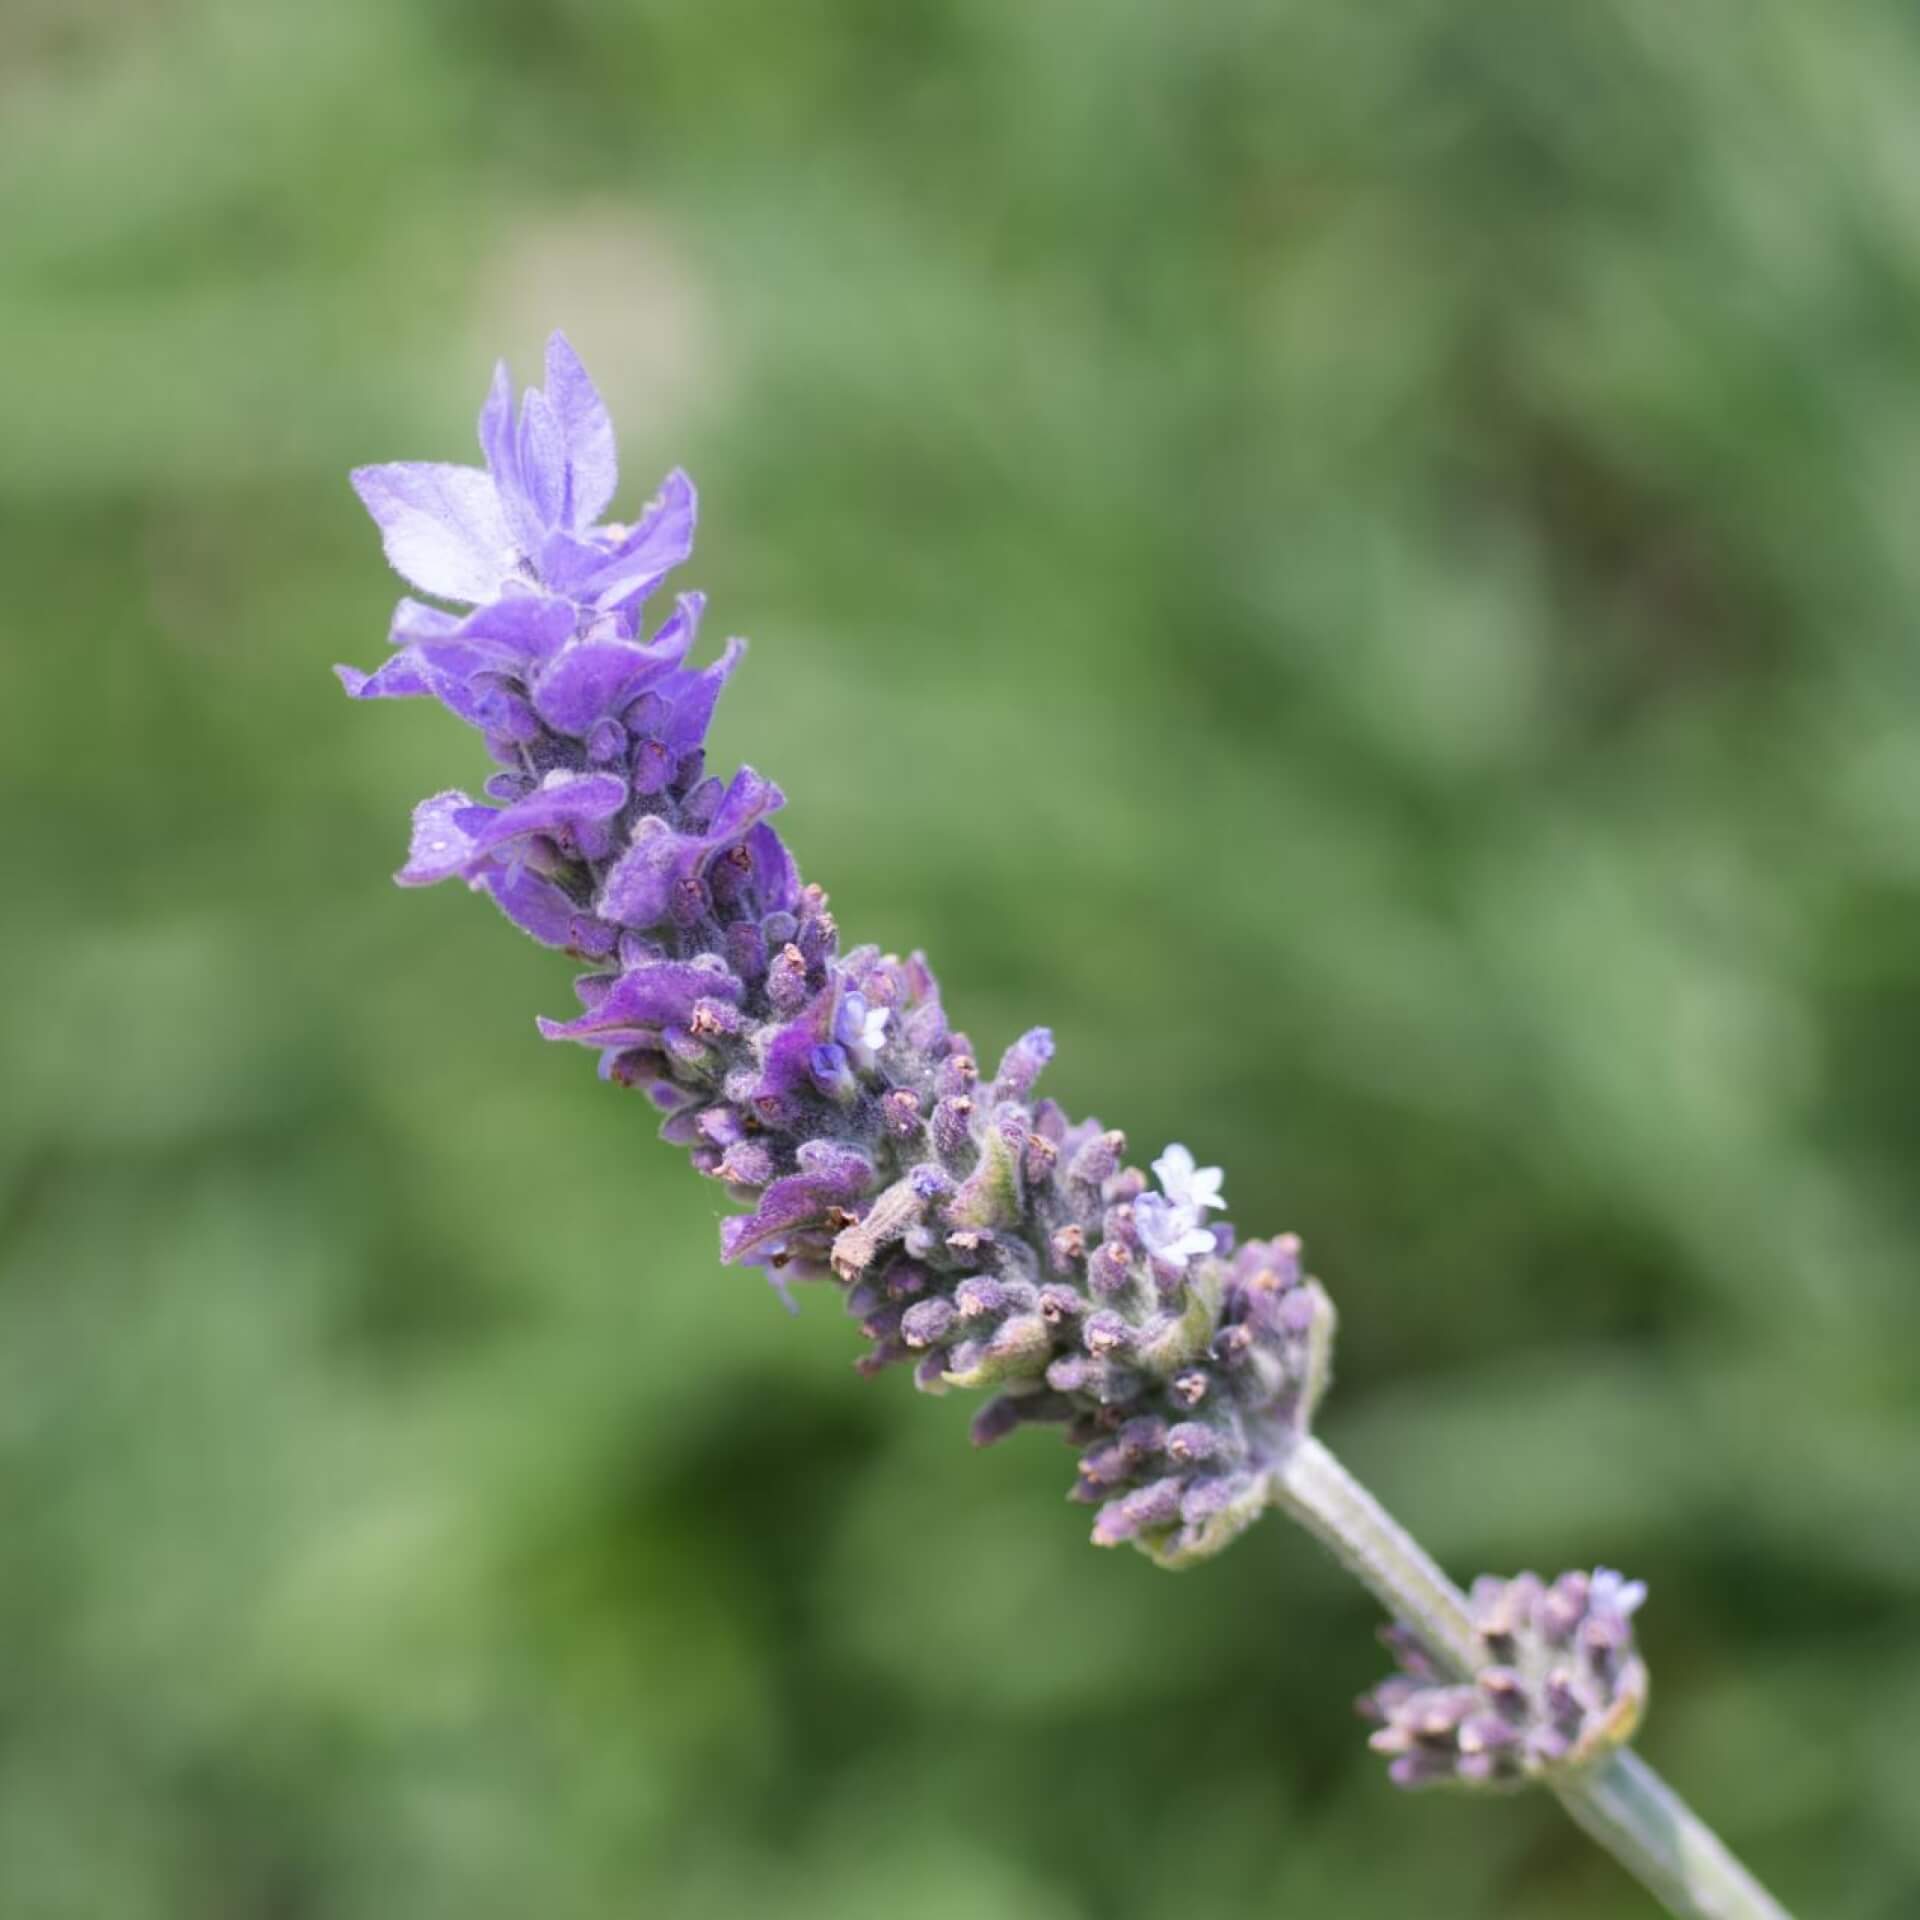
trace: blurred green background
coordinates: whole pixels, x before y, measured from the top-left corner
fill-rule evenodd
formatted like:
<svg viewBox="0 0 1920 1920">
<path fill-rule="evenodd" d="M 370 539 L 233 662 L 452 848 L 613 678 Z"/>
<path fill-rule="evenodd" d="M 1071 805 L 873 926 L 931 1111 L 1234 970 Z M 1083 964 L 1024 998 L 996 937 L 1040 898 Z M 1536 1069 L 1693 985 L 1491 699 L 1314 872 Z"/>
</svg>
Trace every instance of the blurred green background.
<svg viewBox="0 0 1920 1920">
<path fill-rule="evenodd" d="M 714 625 L 756 639 L 715 741 L 788 786 L 790 837 L 854 937 L 928 949 L 982 1048 L 1050 1020 L 1058 1098 L 1222 1163 L 1243 1230 L 1301 1229 L 1345 1316 L 1326 1434 L 1456 1572 L 1612 1562 L 1650 1577 L 1651 1755 L 1804 1916 L 1920 1913 L 1920 1310 L 1920 21 L 1909 6 L 1754 0 L 1565 5 L 634 0 L 7 0 L 0 12 L 0 781 L 8 805 L 0 944 L 0 1909 L 12 1920 L 602 1920 L 1620 1916 L 1650 1906 L 1549 1804 L 1394 1797 L 1348 1708 L 1381 1667 L 1369 1602 L 1277 1523 L 1191 1575 L 1088 1549 L 1064 1451 L 1042 1436 L 974 1456 L 963 1406 L 851 1374 L 855 1337 L 823 1294 L 796 1321 L 716 1257 L 715 1196 L 531 1016 L 569 1008 L 568 969 L 458 890 L 394 890 L 412 799 L 478 774 L 478 745 L 434 709 L 349 707 L 326 669 L 378 661 L 396 585 L 343 477 L 360 460 L 464 457 L 490 362 L 568 327 L 616 406 L 631 509 L 675 461 L 702 481 Z"/>
</svg>

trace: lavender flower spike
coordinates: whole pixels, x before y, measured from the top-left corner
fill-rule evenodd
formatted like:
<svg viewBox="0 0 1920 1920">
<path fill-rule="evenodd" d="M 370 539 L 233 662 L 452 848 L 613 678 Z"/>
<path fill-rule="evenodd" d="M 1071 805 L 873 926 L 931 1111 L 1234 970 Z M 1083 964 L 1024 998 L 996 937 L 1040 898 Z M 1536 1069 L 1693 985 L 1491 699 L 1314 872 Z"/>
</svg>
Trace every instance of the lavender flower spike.
<svg viewBox="0 0 1920 1920">
<path fill-rule="evenodd" d="M 1026 1425 L 1054 1424 L 1080 1452 L 1072 1498 L 1093 1508 L 1092 1537 L 1177 1568 L 1217 1552 L 1272 1505 L 1314 1531 L 1407 1625 L 1392 1636 L 1404 1667 L 1368 1701 L 1401 1784 L 1540 1782 L 1678 1914 L 1784 1920 L 1781 1911 L 1659 1779 L 1624 1750 L 1647 1686 L 1628 1623 L 1645 1590 L 1609 1572 L 1480 1584 L 1470 1604 L 1309 1431 L 1328 1377 L 1335 1314 L 1292 1236 L 1240 1242 L 1223 1218 L 1222 1173 L 1174 1143 L 1144 1172 L 1126 1163 L 1125 1137 L 1032 1094 L 1054 1042 L 1033 1028 L 984 1072 L 966 1035 L 951 1028 L 925 958 L 843 946 L 824 891 L 803 881 L 773 823 L 783 792 L 749 767 L 724 779 L 706 769 L 705 734 L 744 644 L 691 666 L 703 600 L 685 593 L 656 624 L 647 604 L 692 548 L 694 491 L 677 471 L 632 523 L 605 522 L 618 472 L 608 413 L 568 342 L 552 336 L 542 384 L 515 406 L 501 367 L 478 420 L 484 467 L 396 462 L 353 475 L 395 569 L 432 601 L 401 599 L 382 666 L 337 671 L 354 698 L 431 697 L 480 733 L 495 767 L 480 796 L 449 788 L 418 805 L 402 885 L 460 877 L 532 937 L 582 960 L 575 1014 L 538 1023 L 547 1038 L 592 1049 L 604 1080 L 646 1094 L 662 1132 L 741 1209 L 721 1227 L 722 1258 L 761 1270 L 782 1294 L 801 1280 L 837 1286 L 868 1344 L 861 1371 L 906 1367 L 922 1391 L 988 1390 L 972 1434 L 984 1446 Z"/>
<path fill-rule="evenodd" d="M 1024 1424 L 1057 1424 L 1082 1451 L 1074 1497 L 1094 1507 L 1093 1537 L 1179 1565 L 1218 1550 L 1266 1507 L 1270 1470 L 1306 1424 L 1326 1373 L 1333 1312 L 1290 1238 L 1242 1245 L 1219 1223 L 1221 1175 L 1175 1144 L 1155 1164 L 1159 1188 L 1124 1163 L 1121 1137 L 1031 1095 L 1053 1041 L 1036 1028 L 983 1076 L 966 1035 L 951 1030 L 926 961 L 842 946 L 823 891 L 804 885 L 770 821 L 783 796 L 749 769 L 724 784 L 705 770 L 703 738 L 738 645 L 705 671 L 686 665 L 701 602 L 692 595 L 649 637 L 643 601 L 691 545 L 692 489 L 676 475 L 635 527 L 594 525 L 614 492 L 615 456 L 603 406 L 569 346 L 555 335 L 546 376 L 512 421 L 504 368 L 480 417 L 485 469 L 404 464 L 362 469 L 354 479 L 396 566 L 422 591 L 480 605 L 461 617 L 402 600 L 386 667 L 341 676 L 359 698 L 429 694 L 481 732 L 498 767 L 480 799 L 450 790 L 420 804 L 404 885 L 461 876 L 534 937 L 585 959 L 576 1016 L 540 1022 L 546 1036 L 596 1049 L 605 1079 L 644 1090 L 665 1116 L 661 1132 L 748 1210 L 723 1226 L 723 1257 L 763 1268 L 779 1286 L 810 1278 L 838 1284 L 869 1345 L 863 1371 L 908 1365 L 923 1390 L 991 1389 L 974 1434 L 982 1445 Z"/>
</svg>

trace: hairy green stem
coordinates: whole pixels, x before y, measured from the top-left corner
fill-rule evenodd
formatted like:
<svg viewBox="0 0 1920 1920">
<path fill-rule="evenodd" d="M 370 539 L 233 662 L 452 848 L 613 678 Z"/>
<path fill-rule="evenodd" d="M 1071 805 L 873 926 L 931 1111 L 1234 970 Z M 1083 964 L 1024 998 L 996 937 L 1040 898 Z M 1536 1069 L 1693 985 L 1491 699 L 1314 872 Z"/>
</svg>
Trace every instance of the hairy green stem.
<svg viewBox="0 0 1920 1920">
<path fill-rule="evenodd" d="M 1789 1920 L 1788 1915 L 1646 1762 L 1625 1748 L 1558 1783 L 1553 1789 L 1573 1819 L 1681 1920 Z M 1295 1442 L 1273 1474 L 1273 1504 L 1319 1538 L 1396 1619 L 1415 1632 L 1431 1654 L 1461 1679 L 1469 1678 L 1487 1659 L 1462 1594 L 1441 1569 L 1322 1443 L 1309 1436 Z"/>
</svg>

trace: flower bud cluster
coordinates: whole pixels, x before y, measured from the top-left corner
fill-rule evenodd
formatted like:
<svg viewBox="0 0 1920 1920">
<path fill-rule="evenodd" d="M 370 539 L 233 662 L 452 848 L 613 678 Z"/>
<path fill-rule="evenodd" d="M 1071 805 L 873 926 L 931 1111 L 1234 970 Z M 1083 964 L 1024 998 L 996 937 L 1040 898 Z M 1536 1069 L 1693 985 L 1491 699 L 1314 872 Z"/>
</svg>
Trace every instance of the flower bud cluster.
<svg viewBox="0 0 1920 1920">
<path fill-rule="evenodd" d="M 1486 1661 L 1467 1681 L 1451 1682 L 1416 1636 L 1402 1625 L 1381 1634 L 1402 1668 L 1357 1703 L 1363 1715 L 1377 1724 L 1369 1744 L 1390 1759 L 1389 1776 L 1402 1788 L 1443 1785 L 1507 1790 L 1585 1766 L 1630 1739 L 1644 1710 L 1649 1677 L 1634 1645 L 1631 1618 L 1645 1598 L 1645 1585 L 1606 1568 L 1563 1573 L 1549 1585 L 1529 1571 L 1509 1580 L 1483 1575 L 1470 1590 L 1470 1608 Z"/>
<path fill-rule="evenodd" d="M 1326 1378 L 1334 1316 L 1292 1237 L 1240 1245 L 1220 1221 L 1220 1176 L 1172 1146 L 1147 1175 L 1126 1163 L 1124 1137 L 1031 1096 L 1053 1040 L 1035 1028 L 983 1073 L 967 1035 L 950 1028 L 926 961 L 842 946 L 825 893 L 803 884 L 771 821 L 784 796 L 750 768 L 723 782 L 705 770 L 705 733 L 741 643 L 704 670 L 686 665 L 703 603 L 693 594 L 648 638 L 645 602 L 692 546 L 693 491 L 679 474 L 633 526 L 593 524 L 614 491 L 611 424 L 571 349 L 556 335 L 541 388 L 513 416 L 503 369 L 480 419 L 485 469 L 405 464 L 355 474 L 395 566 L 425 592 L 472 607 L 461 616 L 402 600 L 389 661 L 371 676 L 340 669 L 355 697 L 432 696 L 481 732 L 498 769 L 479 800 L 451 791 L 421 803 L 402 884 L 462 877 L 535 938 L 584 960 L 576 1016 L 539 1023 L 547 1037 L 593 1048 L 604 1079 L 642 1091 L 664 1115 L 661 1132 L 745 1210 L 722 1225 L 723 1258 L 760 1267 L 783 1293 L 797 1279 L 837 1284 L 869 1344 L 862 1370 L 908 1367 L 923 1390 L 990 1389 L 972 1431 L 982 1445 L 1026 1424 L 1057 1424 L 1082 1451 L 1074 1497 L 1094 1506 L 1097 1543 L 1133 1542 L 1171 1566 L 1217 1551 L 1266 1505 L 1268 1475 L 1308 1421 Z"/>
</svg>

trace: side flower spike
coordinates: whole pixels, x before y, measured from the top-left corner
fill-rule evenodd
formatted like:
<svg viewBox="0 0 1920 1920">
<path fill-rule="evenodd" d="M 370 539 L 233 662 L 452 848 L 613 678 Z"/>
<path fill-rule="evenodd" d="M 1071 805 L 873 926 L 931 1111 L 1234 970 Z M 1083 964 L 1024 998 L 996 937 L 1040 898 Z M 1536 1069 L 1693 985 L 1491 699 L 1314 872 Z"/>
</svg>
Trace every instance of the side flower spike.
<svg viewBox="0 0 1920 1920">
<path fill-rule="evenodd" d="M 1602 1568 L 1562 1574 L 1550 1584 L 1529 1572 L 1508 1580 L 1483 1575 L 1470 1590 L 1471 1611 L 1487 1662 L 1465 1683 L 1448 1682 L 1415 1635 L 1399 1625 L 1383 1630 L 1382 1640 L 1396 1654 L 1400 1669 L 1357 1703 L 1361 1714 L 1377 1724 L 1369 1744 L 1390 1758 L 1389 1777 L 1404 1789 L 1440 1785 L 1503 1790 L 1570 1775 L 1629 1741 L 1645 1708 L 1649 1676 L 1634 1644 L 1631 1619 L 1647 1595 L 1644 1584 Z"/>
</svg>

